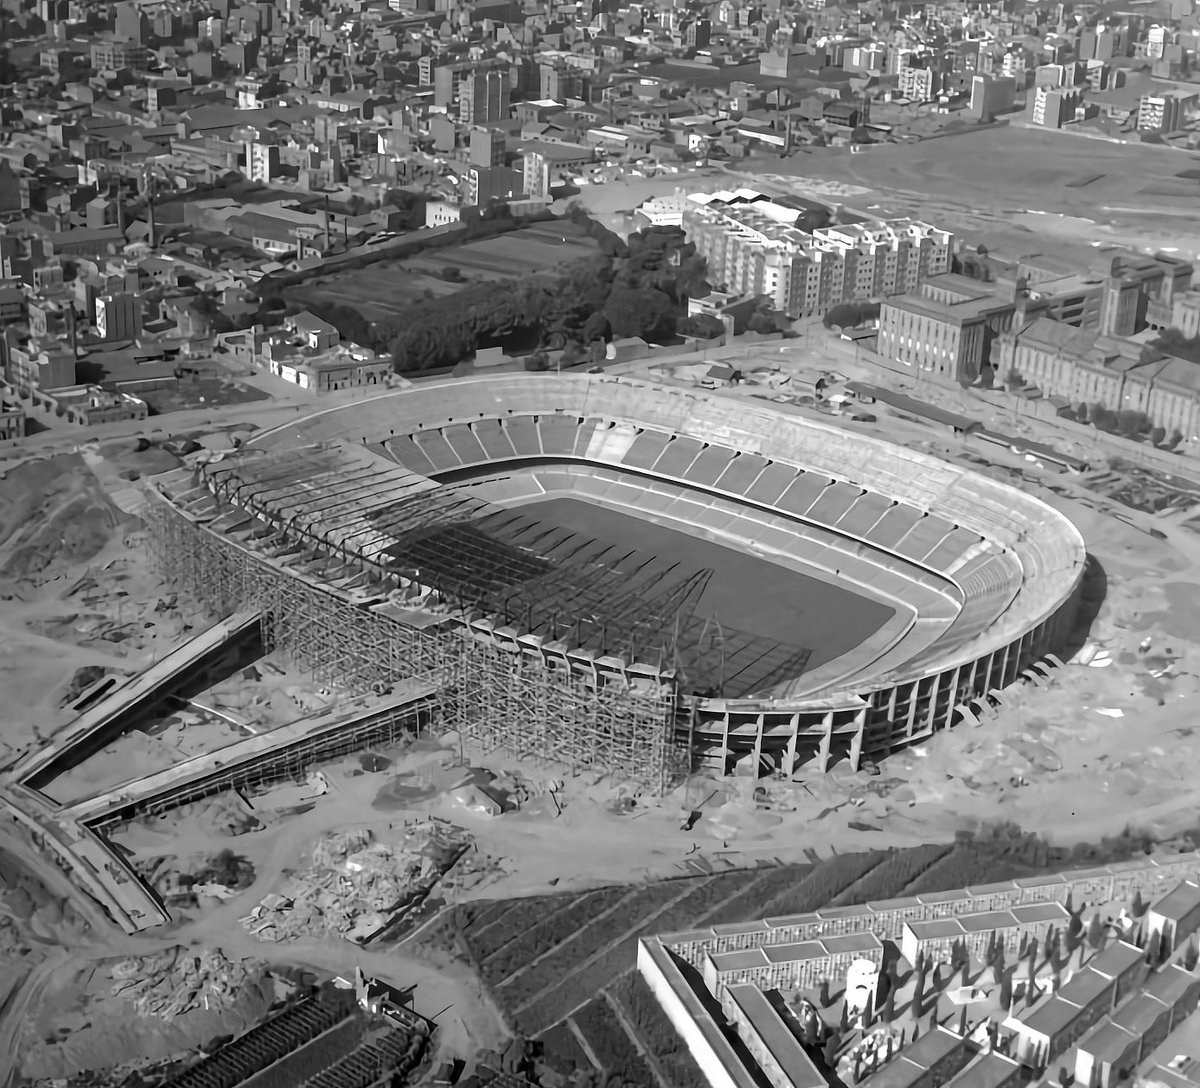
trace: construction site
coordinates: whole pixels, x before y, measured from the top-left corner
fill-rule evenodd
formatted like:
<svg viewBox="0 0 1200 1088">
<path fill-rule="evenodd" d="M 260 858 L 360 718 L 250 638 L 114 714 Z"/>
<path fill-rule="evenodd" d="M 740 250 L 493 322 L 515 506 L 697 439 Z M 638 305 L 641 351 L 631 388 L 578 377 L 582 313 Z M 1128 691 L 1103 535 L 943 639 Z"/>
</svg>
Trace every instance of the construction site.
<svg viewBox="0 0 1200 1088">
<path fill-rule="evenodd" d="M 522 519 L 485 503 L 448 495 L 428 480 L 395 466 L 368 464 L 345 446 L 225 460 L 204 467 L 199 477 L 186 469 L 154 479 L 147 510 L 150 552 L 167 579 L 217 617 L 254 603 L 261 610 L 263 646 L 326 686 L 351 696 L 387 693 L 403 681 L 424 680 L 433 685 L 436 727 L 487 751 L 497 749 L 578 768 L 599 766 L 660 793 L 685 769 L 685 750 L 675 743 L 674 635 L 706 572 L 682 573 L 648 555 L 603 556 L 586 540 L 526 541 Z"/>
</svg>

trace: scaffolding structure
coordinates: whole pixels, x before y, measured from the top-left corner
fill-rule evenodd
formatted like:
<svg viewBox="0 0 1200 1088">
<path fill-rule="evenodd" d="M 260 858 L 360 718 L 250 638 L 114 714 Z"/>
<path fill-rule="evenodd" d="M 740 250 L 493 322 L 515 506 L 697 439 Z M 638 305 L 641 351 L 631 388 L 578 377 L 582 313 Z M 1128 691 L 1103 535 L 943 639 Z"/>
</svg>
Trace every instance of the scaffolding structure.
<svg viewBox="0 0 1200 1088">
<path fill-rule="evenodd" d="M 351 547 L 346 534 L 394 543 L 404 533 L 382 532 L 377 510 L 343 517 L 338 529 L 328 514 L 354 485 L 325 461 L 329 492 L 319 491 L 312 474 L 300 490 L 297 475 L 320 470 L 313 464 L 273 477 L 273 501 L 290 487 L 327 511 L 318 531 L 311 520 L 281 518 L 245 477 L 217 482 L 182 471 L 150 489 L 146 513 L 152 559 L 167 581 L 217 618 L 251 605 L 263 610 L 263 644 L 330 689 L 349 695 L 383 692 L 402 679 L 417 678 L 436 684 L 431 724 L 483 748 L 610 774 L 663 793 L 688 771 L 688 749 L 676 741 L 678 694 L 670 639 L 679 615 L 704 587 L 706 572 L 682 577 L 670 567 L 655 573 L 642 564 L 635 599 L 614 596 L 620 570 L 594 548 L 579 561 L 586 542 L 565 539 L 533 551 L 520 538 L 532 528 L 514 519 L 501 525 L 494 509 L 473 512 L 486 520 L 486 540 L 507 544 L 491 567 L 453 582 L 458 558 L 447 542 L 464 524 L 436 505 L 428 491 L 372 471 L 372 494 L 395 483 L 413 489 L 388 505 L 392 529 L 414 524 L 416 499 L 434 522 L 407 542 L 428 542 L 425 551 L 410 550 L 401 576 L 381 549 Z M 396 588 L 414 586 L 420 573 L 425 604 L 436 573 L 437 610 L 415 608 Z M 586 606 L 581 620 L 569 621 L 566 606 Z M 563 548 L 576 550 L 573 566 L 560 560 Z M 467 607 L 472 593 L 494 608 Z"/>
</svg>

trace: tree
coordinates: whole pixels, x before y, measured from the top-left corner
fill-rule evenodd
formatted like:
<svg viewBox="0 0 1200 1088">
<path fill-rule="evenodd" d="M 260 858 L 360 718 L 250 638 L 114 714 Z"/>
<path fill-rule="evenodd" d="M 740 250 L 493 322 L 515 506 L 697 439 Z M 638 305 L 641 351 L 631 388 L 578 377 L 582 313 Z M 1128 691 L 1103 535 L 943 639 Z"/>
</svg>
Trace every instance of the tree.
<svg viewBox="0 0 1200 1088">
<path fill-rule="evenodd" d="M 1098 429 L 1110 432 L 1115 432 L 1117 425 L 1116 413 L 1103 404 L 1097 402 L 1092 405 L 1090 413 L 1090 420 Z"/>
<path fill-rule="evenodd" d="M 674 319 L 672 301 L 661 291 L 654 289 L 647 290 L 626 286 L 615 286 L 609 296 L 604 308 L 604 313 L 610 324 L 613 336 L 621 338 L 638 336 L 654 340 L 666 338 L 673 332 Z"/>
<path fill-rule="evenodd" d="M 725 334 L 726 330 L 725 323 L 713 315 L 700 313 L 684 319 L 677 324 L 676 331 L 678 335 L 705 340 L 715 339 Z"/>
<path fill-rule="evenodd" d="M 1011 974 L 1006 972 L 1001 977 L 999 993 L 999 1001 L 1002 1009 L 1008 1012 L 1011 1008 L 1013 997 L 1013 991 L 1012 978 Z"/>
<path fill-rule="evenodd" d="M 1166 448 L 1173 449 L 1179 445 L 1179 443 L 1183 441 L 1183 434 L 1178 428 L 1174 428 L 1172 431 L 1166 443 Z"/>
<path fill-rule="evenodd" d="M 897 987 L 893 985 L 890 986 L 881 1011 L 881 1019 L 883 1023 L 890 1024 L 895 1020 L 895 999 Z"/>
<path fill-rule="evenodd" d="M 832 1003 L 830 988 L 830 983 L 828 978 L 822 978 L 820 981 L 818 1001 L 820 1007 L 824 1009 L 829 1007 Z"/>
<path fill-rule="evenodd" d="M 1081 402 L 1074 407 L 1074 412 L 1076 420 L 1081 423 L 1087 423 L 1089 420 L 1089 408 L 1086 402 Z"/>
<path fill-rule="evenodd" d="M 1192 938 L 1187 945 L 1183 962 L 1184 968 L 1189 971 L 1195 971 L 1197 965 L 1200 960 L 1200 949 L 1198 949 L 1195 938 Z"/>
<path fill-rule="evenodd" d="M 826 1066 L 831 1070 L 835 1069 L 837 1064 L 837 1057 L 841 1047 L 842 1042 L 840 1034 L 836 1031 L 832 1031 L 827 1037 L 822 1049 L 822 1057 Z"/>
<path fill-rule="evenodd" d="M 1014 369 L 1010 369 L 1005 376 L 1005 385 L 1009 392 L 1014 392 L 1024 387 L 1026 383 L 1020 372 Z"/>
<path fill-rule="evenodd" d="M 1154 426 L 1151 430 L 1149 436 L 1150 442 L 1157 447 L 1162 445 L 1166 437 L 1166 429 L 1161 426 Z"/>
<path fill-rule="evenodd" d="M 1090 919 L 1087 927 L 1086 940 L 1088 945 L 1094 950 L 1099 949 L 1103 941 L 1104 926 L 1098 913 L 1094 913 Z"/>
<path fill-rule="evenodd" d="M 836 326 L 843 329 L 848 328 L 855 328 L 862 324 L 865 318 L 864 305 L 857 302 L 844 302 L 832 306 L 825 314 L 823 318 L 823 326 L 829 330 Z"/>
<path fill-rule="evenodd" d="M 1146 913 L 1146 905 L 1141 894 L 1140 889 L 1137 889 L 1131 907 L 1131 913 L 1134 918 L 1140 918 Z"/>
<path fill-rule="evenodd" d="M 913 997 L 912 1001 L 912 1011 L 914 1016 L 919 1016 L 922 1011 L 926 981 L 923 959 L 915 968 Z"/>
</svg>

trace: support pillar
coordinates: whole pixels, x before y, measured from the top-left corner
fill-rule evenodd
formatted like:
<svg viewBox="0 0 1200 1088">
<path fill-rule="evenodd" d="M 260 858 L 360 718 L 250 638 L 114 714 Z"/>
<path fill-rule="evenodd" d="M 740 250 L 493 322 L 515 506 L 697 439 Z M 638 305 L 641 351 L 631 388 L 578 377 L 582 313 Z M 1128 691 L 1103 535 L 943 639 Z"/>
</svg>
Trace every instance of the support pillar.
<svg viewBox="0 0 1200 1088">
<path fill-rule="evenodd" d="M 798 737 L 800 726 L 800 715 L 796 713 L 791 715 L 790 722 L 790 731 L 783 759 L 783 771 L 789 779 L 794 775 L 797 757 Z"/>
<path fill-rule="evenodd" d="M 859 768 L 866 725 L 867 709 L 863 708 L 855 715 L 855 730 L 851 743 L 849 755 L 851 770 L 856 773 Z"/>
<path fill-rule="evenodd" d="M 834 728 L 834 715 L 831 711 L 826 713 L 822 721 L 822 732 L 818 752 L 818 769 L 823 774 L 828 772 L 831 752 L 832 737 Z"/>
</svg>

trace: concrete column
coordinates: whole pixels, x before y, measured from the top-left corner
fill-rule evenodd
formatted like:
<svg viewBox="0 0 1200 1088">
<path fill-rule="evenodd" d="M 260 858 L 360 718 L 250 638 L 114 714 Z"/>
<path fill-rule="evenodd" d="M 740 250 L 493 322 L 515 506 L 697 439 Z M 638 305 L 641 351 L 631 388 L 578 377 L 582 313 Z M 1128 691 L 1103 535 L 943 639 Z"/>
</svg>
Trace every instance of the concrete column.
<svg viewBox="0 0 1200 1088">
<path fill-rule="evenodd" d="M 798 736 L 800 725 L 800 715 L 796 713 L 790 717 L 790 731 L 783 759 L 782 769 L 789 778 L 794 774 L 797 758 Z"/>
<path fill-rule="evenodd" d="M 834 715 L 831 710 L 825 714 L 822 723 L 822 730 L 818 753 L 818 769 L 823 774 L 828 771 L 831 752 L 831 747 L 834 724 Z"/>
<path fill-rule="evenodd" d="M 866 724 L 867 711 L 865 708 L 857 713 L 855 719 L 856 728 L 850 745 L 850 763 L 852 771 L 857 772 L 859 767 Z"/>
</svg>

